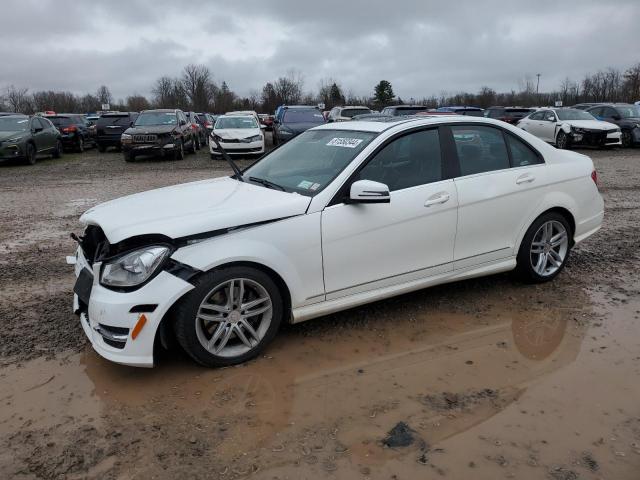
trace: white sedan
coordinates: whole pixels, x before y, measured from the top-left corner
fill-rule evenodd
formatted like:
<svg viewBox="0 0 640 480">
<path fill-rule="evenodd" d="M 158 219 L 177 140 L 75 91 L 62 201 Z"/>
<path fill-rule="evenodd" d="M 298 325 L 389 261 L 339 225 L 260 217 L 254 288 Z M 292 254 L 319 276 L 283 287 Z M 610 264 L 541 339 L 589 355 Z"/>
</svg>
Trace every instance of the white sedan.
<svg viewBox="0 0 640 480">
<path fill-rule="evenodd" d="M 598 120 L 591 114 L 580 109 L 560 108 L 556 109 L 544 108 L 536 111 L 518 122 L 518 127 L 561 149 L 568 148 L 575 145 L 580 145 L 601 147 L 622 145 L 622 136 L 620 128 L 614 124 Z"/>
<path fill-rule="evenodd" d="M 240 115 L 233 114 L 218 117 L 211 133 L 211 140 L 209 144 L 211 158 L 215 159 L 220 157 L 222 153 L 218 147 L 218 143 L 228 154 L 241 156 L 262 155 L 265 150 L 265 137 L 260 124 L 253 115 Z"/>
<path fill-rule="evenodd" d="M 130 365 L 153 366 L 155 346 L 172 334 L 195 361 L 207 366 L 225 366 L 252 359 L 272 340 L 283 322 L 298 322 L 441 283 L 513 270 L 528 282 L 548 282 L 563 270 L 572 247 L 600 229 L 603 217 L 603 204 L 591 158 L 574 152 L 558 150 L 522 130 L 499 121 L 484 118 L 427 116 L 417 119 L 401 118 L 386 122 L 349 122 L 326 124 L 307 131 L 273 151 L 247 169 L 232 176 L 173 186 L 120 198 L 91 208 L 80 219 L 86 227 L 75 256 L 68 259 L 76 268 L 74 308 L 95 350 L 109 360 Z"/>
</svg>

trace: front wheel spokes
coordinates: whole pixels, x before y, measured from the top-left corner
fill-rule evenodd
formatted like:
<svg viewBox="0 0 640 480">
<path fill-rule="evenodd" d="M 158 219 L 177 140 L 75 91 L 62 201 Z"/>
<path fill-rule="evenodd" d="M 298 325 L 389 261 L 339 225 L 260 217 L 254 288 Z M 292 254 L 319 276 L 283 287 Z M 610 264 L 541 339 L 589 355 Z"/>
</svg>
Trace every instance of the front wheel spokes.
<svg viewBox="0 0 640 480">
<path fill-rule="evenodd" d="M 248 320 L 244 319 L 243 318 L 240 322 L 240 323 L 248 333 L 257 344 L 260 340 L 260 338 L 258 334 Z"/>
<path fill-rule="evenodd" d="M 234 331 L 233 325 L 226 323 L 221 325 L 225 326 L 223 329 L 224 330 L 224 334 L 218 345 L 214 347 L 214 353 L 219 353 L 228 343 L 231 336 Z"/>
<path fill-rule="evenodd" d="M 560 245 L 566 240 L 567 236 L 567 235 L 566 231 L 561 231 L 561 232 L 551 237 L 549 242 L 552 247 L 556 247 Z"/>
</svg>

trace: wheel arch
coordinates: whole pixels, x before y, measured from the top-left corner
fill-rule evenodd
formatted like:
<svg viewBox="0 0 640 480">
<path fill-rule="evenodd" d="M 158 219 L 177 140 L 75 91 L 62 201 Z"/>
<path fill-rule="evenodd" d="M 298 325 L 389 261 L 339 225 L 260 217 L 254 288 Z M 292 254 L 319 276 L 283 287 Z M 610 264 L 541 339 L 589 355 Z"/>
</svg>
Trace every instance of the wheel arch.
<svg viewBox="0 0 640 480">
<path fill-rule="evenodd" d="M 553 206 L 548 206 L 541 208 L 537 214 L 532 217 L 529 221 L 525 223 L 519 235 L 514 252 L 517 255 L 520 250 L 521 245 L 526 233 L 534 222 L 543 215 L 554 212 L 563 216 L 569 224 L 571 231 L 570 240 L 571 240 L 570 244 L 572 247 L 574 243 L 574 237 L 576 229 L 576 222 L 575 217 L 571 210 L 566 206 L 557 205 Z"/>
</svg>

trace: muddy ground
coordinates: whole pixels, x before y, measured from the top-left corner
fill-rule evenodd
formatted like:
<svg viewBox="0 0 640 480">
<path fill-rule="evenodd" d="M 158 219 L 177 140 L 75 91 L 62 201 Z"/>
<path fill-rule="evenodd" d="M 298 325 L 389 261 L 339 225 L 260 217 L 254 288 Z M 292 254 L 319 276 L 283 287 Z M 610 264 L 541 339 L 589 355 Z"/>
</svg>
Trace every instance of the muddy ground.
<svg viewBox="0 0 640 480">
<path fill-rule="evenodd" d="M 62 160 L 43 160 L 33 167 L 0 164 L 0 478 L 37 479 L 263 478 L 268 479 L 502 479 L 640 479 L 640 173 L 640 150 L 585 151 L 595 159 L 606 204 L 605 228 L 573 251 L 566 270 L 552 283 L 534 286 L 519 284 L 505 274 L 437 287 L 285 328 L 263 357 L 239 367 L 208 371 L 195 365 L 177 350 L 164 354 L 156 368 L 148 370 L 119 366 L 101 359 L 88 347 L 76 317 L 71 312 L 73 275 L 64 258 L 75 248 L 68 232 L 78 231 L 77 216 L 93 204 L 129 193 L 229 173 L 225 162 L 212 162 L 204 151 L 181 162 L 150 160 L 127 165 L 117 153 L 68 154 Z"/>
</svg>

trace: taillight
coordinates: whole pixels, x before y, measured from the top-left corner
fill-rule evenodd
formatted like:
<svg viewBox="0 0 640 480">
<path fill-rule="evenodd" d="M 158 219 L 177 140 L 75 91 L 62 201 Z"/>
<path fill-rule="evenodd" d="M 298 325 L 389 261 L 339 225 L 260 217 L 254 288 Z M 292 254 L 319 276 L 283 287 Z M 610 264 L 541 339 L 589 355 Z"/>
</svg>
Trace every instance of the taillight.
<svg viewBox="0 0 640 480">
<path fill-rule="evenodd" d="M 205 127 L 208 128 L 210 128 L 212 126 L 211 123 L 207 122 L 206 124 L 205 122 Z"/>
<path fill-rule="evenodd" d="M 69 126 L 71 127 L 67 127 L 63 128 L 63 133 L 70 133 L 75 132 L 77 131 L 77 127 L 73 126 Z"/>
<path fill-rule="evenodd" d="M 591 177 L 594 182 L 597 185 L 595 186 L 599 186 L 597 173 L 596 170 L 593 170 L 591 174 Z"/>
</svg>

